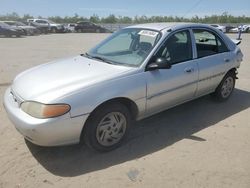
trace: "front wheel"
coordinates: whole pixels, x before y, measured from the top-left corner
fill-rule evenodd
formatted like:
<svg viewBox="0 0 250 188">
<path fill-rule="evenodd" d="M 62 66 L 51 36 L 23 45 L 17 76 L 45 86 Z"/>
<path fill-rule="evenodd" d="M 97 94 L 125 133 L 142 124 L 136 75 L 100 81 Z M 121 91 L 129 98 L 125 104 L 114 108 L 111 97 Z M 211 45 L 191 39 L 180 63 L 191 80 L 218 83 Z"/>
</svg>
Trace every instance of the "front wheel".
<svg viewBox="0 0 250 188">
<path fill-rule="evenodd" d="M 229 72 L 223 79 L 213 94 L 213 96 L 214 96 L 216 100 L 221 101 L 226 101 L 231 95 L 234 89 L 235 85 L 235 73 Z"/>
<path fill-rule="evenodd" d="M 116 103 L 112 103 L 114 104 L 109 104 L 99 108 L 92 113 L 85 126 L 83 132 L 83 138 L 85 142 L 89 147 L 101 152 L 110 151 L 118 147 L 127 136 L 130 128 L 131 122 L 131 115 L 126 106 L 122 104 Z"/>
</svg>

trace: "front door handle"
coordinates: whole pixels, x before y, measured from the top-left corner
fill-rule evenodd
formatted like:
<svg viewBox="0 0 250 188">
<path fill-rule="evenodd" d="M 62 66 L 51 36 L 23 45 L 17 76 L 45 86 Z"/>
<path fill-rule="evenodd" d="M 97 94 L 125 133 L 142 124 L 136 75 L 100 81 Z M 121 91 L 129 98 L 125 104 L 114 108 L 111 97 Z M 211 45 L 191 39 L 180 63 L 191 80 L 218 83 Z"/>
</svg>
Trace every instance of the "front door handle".
<svg viewBox="0 0 250 188">
<path fill-rule="evenodd" d="M 192 73 L 194 70 L 194 68 L 187 68 L 183 70 L 187 73 Z"/>
</svg>

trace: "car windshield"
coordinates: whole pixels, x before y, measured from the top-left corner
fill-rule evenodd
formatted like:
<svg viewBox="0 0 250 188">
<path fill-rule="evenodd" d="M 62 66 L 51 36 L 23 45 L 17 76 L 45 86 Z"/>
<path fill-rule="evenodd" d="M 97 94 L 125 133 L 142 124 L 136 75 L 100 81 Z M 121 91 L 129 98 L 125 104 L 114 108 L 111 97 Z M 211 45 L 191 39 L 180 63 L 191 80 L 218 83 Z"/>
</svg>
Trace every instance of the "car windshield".
<svg viewBox="0 0 250 188">
<path fill-rule="evenodd" d="M 128 28 L 119 31 L 115 33 L 102 42 L 87 53 L 87 56 L 108 62 L 114 64 L 129 66 L 136 66 L 134 67 L 140 66 L 145 59 L 159 40 L 162 35 L 157 31 L 150 30 L 146 29 L 134 28 Z"/>
</svg>

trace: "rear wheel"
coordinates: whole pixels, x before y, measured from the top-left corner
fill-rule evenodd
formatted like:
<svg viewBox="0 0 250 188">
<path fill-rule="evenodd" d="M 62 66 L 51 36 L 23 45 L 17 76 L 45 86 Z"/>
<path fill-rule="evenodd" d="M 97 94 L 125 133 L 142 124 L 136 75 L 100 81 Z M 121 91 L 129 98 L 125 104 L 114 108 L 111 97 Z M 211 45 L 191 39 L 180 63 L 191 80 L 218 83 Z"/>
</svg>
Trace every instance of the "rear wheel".
<svg viewBox="0 0 250 188">
<path fill-rule="evenodd" d="M 89 147 L 101 152 L 108 151 L 112 150 L 118 147 L 127 136 L 130 128 L 131 122 L 131 115 L 126 106 L 122 104 L 118 103 L 112 103 L 99 108 L 92 113 L 85 126 L 83 132 L 83 138 L 85 142 Z"/>
<path fill-rule="evenodd" d="M 213 94 L 214 98 L 219 101 L 224 101 L 228 100 L 232 93 L 234 89 L 235 85 L 235 73 L 231 72 L 227 73 L 226 75 L 221 82 Z"/>
</svg>

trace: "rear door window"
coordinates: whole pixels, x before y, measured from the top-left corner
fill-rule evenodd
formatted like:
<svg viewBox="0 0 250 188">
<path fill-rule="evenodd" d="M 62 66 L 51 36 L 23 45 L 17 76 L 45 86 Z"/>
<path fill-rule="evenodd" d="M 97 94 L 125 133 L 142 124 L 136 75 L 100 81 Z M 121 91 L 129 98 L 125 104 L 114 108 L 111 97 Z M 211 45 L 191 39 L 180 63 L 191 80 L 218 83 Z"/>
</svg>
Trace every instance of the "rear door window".
<svg viewBox="0 0 250 188">
<path fill-rule="evenodd" d="M 215 34 L 214 33 L 207 30 L 201 29 L 194 29 L 193 32 L 194 34 L 198 58 L 200 58 L 216 54 L 226 52 L 228 51 L 228 49 L 224 42 Z"/>
</svg>

